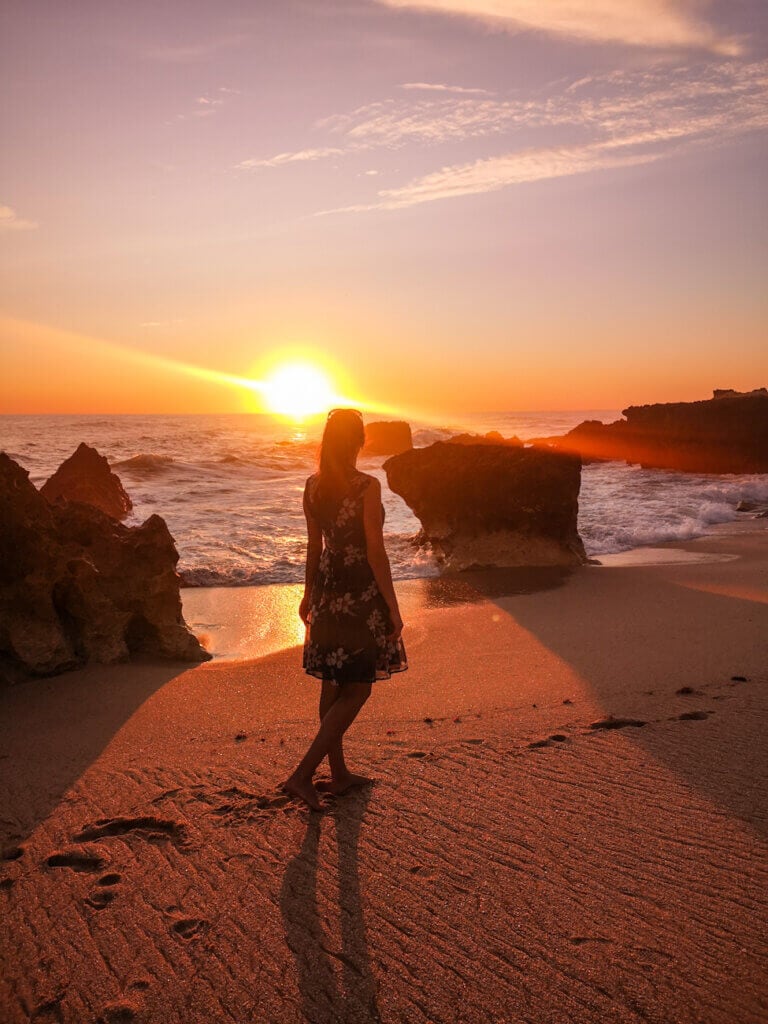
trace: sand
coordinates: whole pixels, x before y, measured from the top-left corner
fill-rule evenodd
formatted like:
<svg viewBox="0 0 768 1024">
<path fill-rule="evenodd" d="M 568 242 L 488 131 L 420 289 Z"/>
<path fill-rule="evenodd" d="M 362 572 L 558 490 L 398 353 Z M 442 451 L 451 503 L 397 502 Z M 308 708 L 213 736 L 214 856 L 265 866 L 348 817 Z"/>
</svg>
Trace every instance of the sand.
<svg viewBox="0 0 768 1024">
<path fill-rule="evenodd" d="M 0 822 L 5 844 L 0 870 L 0 1021 L 5 1022 L 420 1022 L 621 1022 L 754 1024 L 768 1019 L 768 752 L 768 530 L 754 526 L 664 548 L 664 557 L 618 560 L 568 573 L 491 573 L 399 584 L 411 669 L 379 684 L 347 739 L 350 762 L 378 780 L 373 787 L 326 800 L 322 815 L 287 800 L 278 789 L 315 728 L 317 682 L 301 674 L 294 588 L 185 592 L 185 611 L 220 657 L 202 666 L 143 664 L 100 667 L 18 685 L 0 692 Z"/>
</svg>

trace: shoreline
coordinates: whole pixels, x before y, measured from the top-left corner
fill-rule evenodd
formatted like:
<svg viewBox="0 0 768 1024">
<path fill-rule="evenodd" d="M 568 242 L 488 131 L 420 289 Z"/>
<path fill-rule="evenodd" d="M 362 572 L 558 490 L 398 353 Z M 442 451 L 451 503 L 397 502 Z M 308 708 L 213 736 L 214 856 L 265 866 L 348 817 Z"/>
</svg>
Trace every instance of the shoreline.
<svg viewBox="0 0 768 1024">
<path fill-rule="evenodd" d="M 303 589 L 303 582 L 181 588 L 183 613 L 189 627 L 216 661 L 238 662 L 265 656 L 286 648 L 303 644 L 304 628 L 296 613 Z M 723 541 L 730 537 L 768 535 L 768 520 L 742 519 L 716 525 L 708 534 L 685 541 L 671 541 L 604 555 L 574 569 L 481 569 L 455 574 L 435 575 L 395 580 L 398 597 L 404 607 L 417 614 L 433 601 L 439 602 L 441 590 L 455 595 L 462 592 L 462 582 L 469 588 L 478 583 L 481 591 L 486 584 L 501 597 L 506 588 L 511 593 L 548 587 L 551 581 L 594 569 L 629 569 L 731 561 L 744 556 L 708 550 L 710 540 Z"/>
<path fill-rule="evenodd" d="M 13 950 L 0 977 L 0 1016 L 11 1024 L 37 1019 L 182 1024 L 267 1020 L 287 1024 L 362 1022 L 502 1024 L 515 1020 L 634 1024 L 639 1020 L 748 1024 L 767 1018 L 768 935 L 768 537 L 765 530 L 736 530 L 683 543 L 696 560 L 546 572 L 498 571 L 408 582 L 402 594 L 410 670 L 378 683 L 346 742 L 350 765 L 375 779 L 374 786 L 324 801 L 324 814 L 311 813 L 278 789 L 316 728 L 319 683 L 301 672 L 299 648 L 267 630 L 266 597 L 276 600 L 271 615 L 285 620 L 293 598 L 286 587 L 223 588 L 209 597 L 245 595 L 244 625 L 263 631 L 261 654 L 248 660 L 98 666 L 0 689 L 0 834 L 0 947 Z"/>
</svg>

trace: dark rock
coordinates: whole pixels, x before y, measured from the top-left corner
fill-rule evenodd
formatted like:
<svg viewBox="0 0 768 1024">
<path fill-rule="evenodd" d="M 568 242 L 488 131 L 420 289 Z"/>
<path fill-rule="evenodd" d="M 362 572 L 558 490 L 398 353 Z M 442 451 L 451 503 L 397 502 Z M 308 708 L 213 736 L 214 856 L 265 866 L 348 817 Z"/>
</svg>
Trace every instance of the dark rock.
<svg viewBox="0 0 768 1024">
<path fill-rule="evenodd" d="M 112 472 L 106 458 L 85 443 L 81 443 L 72 456 L 66 459 L 40 490 L 41 494 L 52 503 L 62 499 L 84 503 L 97 508 L 116 519 L 122 519 L 132 508 L 132 503 L 117 475 Z"/>
<path fill-rule="evenodd" d="M 376 421 L 365 424 L 365 433 L 366 441 L 364 449 L 364 453 L 368 455 L 395 455 L 413 448 L 411 429 L 409 423 L 402 421 Z"/>
<path fill-rule="evenodd" d="M 619 460 L 640 464 L 646 468 L 664 468 L 696 473 L 768 473 L 768 393 L 759 390 L 745 395 L 725 395 L 705 401 L 648 405 L 623 410 L 624 419 L 608 424 L 597 421 L 585 421 L 562 437 L 548 438 L 541 441 L 560 450 L 581 454 L 584 460 Z"/>
<path fill-rule="evenodd" d="M 542 566 L 583 564 L 586 557 L 576 524 L 580 483 L 580 460 L 574 456 L 543 449 L 496 445 L 467 445 L 440 442 L 387 459 L 384 465 L 390 488 L 402 497 L 421 521 L 423 538 L 429 541 L 443 568 L 457 570 L 483 566 Z"/>
<path fill-rule="evenodd" d="M 751 390 L 750 392 L 740 392 L 733 389 L 715 389 L 713 392 L 713 398 L 715 399 L 741 397 L 760 395 L 764 395 L 768 396 L 768 389 L 763 387 Z"/>
<path fill-rule="evenodd" d="M 491 431 L 483 435 L 468 433 L 464 433 L 456 435 L 447 439 L 446 443 L 468 445 L 504 445 L 516 447 L 523 447 L 523 442 L 515 436 L 509 438 L 505 438 L 497 431 Z"/>
<path fill-rule="evenodd" d="M 91 662 L 112 663 L 140 654 L 197 662 L 211 658 L 186 627 L 182 614 L 176 565 L 179 556 L 164 520 L 155 514 L 140 526 L 128 527 L 91 505 L 59 499 L 51 505 L 29 481 L 27 472 L 4 453 L 0 453 L 0 677 L 11 679 L 26 675 L 50 675 Z"/>
</svg>

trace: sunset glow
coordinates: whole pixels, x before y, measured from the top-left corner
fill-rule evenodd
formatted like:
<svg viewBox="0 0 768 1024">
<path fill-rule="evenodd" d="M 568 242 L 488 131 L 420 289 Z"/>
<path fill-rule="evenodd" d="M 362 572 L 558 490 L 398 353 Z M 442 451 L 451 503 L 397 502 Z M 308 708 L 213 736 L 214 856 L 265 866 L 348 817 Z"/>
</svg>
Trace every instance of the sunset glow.
<svg viewBox="0 0 768 1024">
<path fill-rule="evenodd" d="M 43 2 L 15 5 L 0 35 L 0 77 L 6 95 L 19 97 L 4 126 L 4 170 L 0 208 L 0 412 L 257 413 L 300 416 L 345 397 L 372 410 L 422 410 L 441 422 L 462 411 L 623 408 L 631 404 L 708 398 L 714 387 L 747 390 L 768 382 L 767 195 L 763 179 L 768 150 L 768 6 L 756 0 L 690 3 L 686 0 L 338 0 L 192 5 L 99 6 Z M 282 364 L 314 365 L 325 378 L 272 378 Z"/>
<path fill-rule="evenodd" d="M 266 406 L 273 413 L 298 418 L 316 414 L 327 410 L 342 400 L 334 394 L 333 386 L 327 375 L 320 369 L 309 364 L 296 363 L 282 366 L 276 369 L 259 387 L 263 394 Z"/>
</svg>

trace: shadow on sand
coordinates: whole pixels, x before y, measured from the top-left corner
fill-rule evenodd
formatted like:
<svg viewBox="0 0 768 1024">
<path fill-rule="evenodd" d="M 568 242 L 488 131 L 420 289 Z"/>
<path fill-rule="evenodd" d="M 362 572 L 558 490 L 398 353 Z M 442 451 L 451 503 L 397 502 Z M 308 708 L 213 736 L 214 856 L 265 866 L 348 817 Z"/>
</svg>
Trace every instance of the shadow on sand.
<svg viewBox="0 0 768 1024">
<path fill-rule="evenodd" d="M 290 861 L 284 874 L 280 895 L 280 906 L 284 924 L 286 941 L 295 961 L 304 1017 L 315 1024 L 378 1024 L 381 1019 L 378 1008 L 376 984 L 371 969 L 362 909 L 358 860 L 358 846 L 362 822 L 370 796 L 370 786 L 335 799 L 329 814 L 311 813 L 300 851 Z M 326 906 L 321 899 L 319 853 L 322 824 L 330 819 L 334 822 L 338 854 L 338 902 L 340 949 L 324 925 Z M 335 931 L 335 921 L 330 921 L 331 928 Z"/>
<path fill-rule="evenodd" d="M 0 844 L 4 849 L 17 847 L 56 809 L 65 793 L 93 764 L 115 735 L 143 703 L 169 682 L 190 669 L 190 663 L 143 663 L 135 660 L 128 663 L 108 666 L 96 665 L 51 677 L 30 679 L 0 687 L 0 791 L 3 797 L 0 812 Z M 40 743 L 35 742 L 35 736 L 43 737 Z"/>
</svg>

